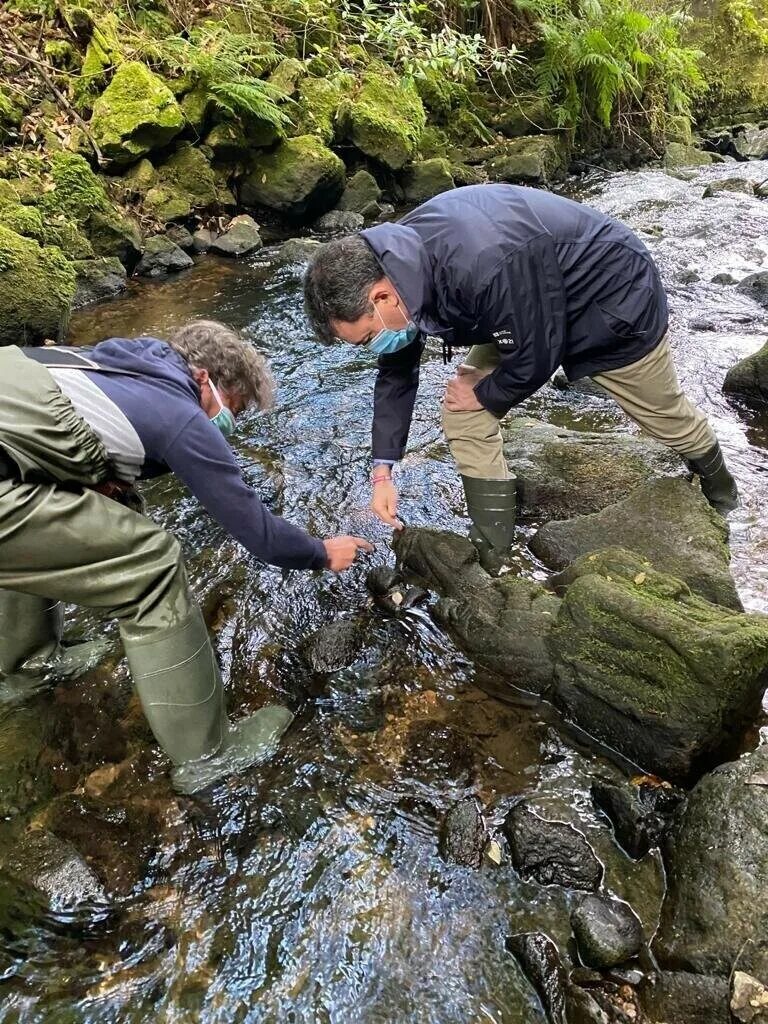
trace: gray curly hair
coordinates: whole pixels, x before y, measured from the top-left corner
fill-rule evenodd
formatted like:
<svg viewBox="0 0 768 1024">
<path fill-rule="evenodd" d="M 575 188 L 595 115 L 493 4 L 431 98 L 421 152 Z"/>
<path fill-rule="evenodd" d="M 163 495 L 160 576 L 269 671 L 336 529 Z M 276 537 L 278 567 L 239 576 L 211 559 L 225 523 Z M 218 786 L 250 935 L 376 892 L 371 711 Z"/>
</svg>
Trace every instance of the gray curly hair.
<svg viewBox="0 0 768 1024">
<path fill-rule="evenodd" d="M 260 410 L 268 409 L 273 404 L 275 387 L 272 374 L 264 356 L 231 328 L 219 322 L 210 320 L 195 320 L 174 331 L 167 340 L 169 345 L 177 351 L 191 367 L 207 370 L 215 384 L 224 388 L 229 392 L 241 395 L 247 405 L 255 404 Z"/>
</svg>

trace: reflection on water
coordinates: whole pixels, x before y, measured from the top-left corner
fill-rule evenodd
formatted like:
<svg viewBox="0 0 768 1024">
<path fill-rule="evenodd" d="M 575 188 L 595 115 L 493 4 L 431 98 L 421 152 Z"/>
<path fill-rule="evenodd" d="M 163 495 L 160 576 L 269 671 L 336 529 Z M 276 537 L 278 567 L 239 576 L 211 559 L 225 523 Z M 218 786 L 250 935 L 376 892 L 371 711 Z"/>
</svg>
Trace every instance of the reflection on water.
<svg viewBox="0 0 768 1024">
<path fill-rule="evenodd" d="M 387 531 L 367 512 L 372 360 L 350 347 L 317 345 L 309 338 L 300 305 L 300 267 L 279 265 L 269 249 L 239 264 L 209 258 L 166 284 L 133 283 L 127 297 L 74 316 L 69 341 L 87 345 L 107 336 L 162 335 L 191 316 L 215 317 L 243 330 L 267 352 L 279 382 L 278 406 L 267 415 L 246 415 L 236 445 L 246 478 L 276 510 L 320 536 L 353 531 L 376 541 L 376 552 L 346 575 L 285 573 L 248 560 L 174 480 L 160 480 L 147 489 L 151 511 L 183 541 L 194 587 L 214 629 L 233 711 L 281 699 L 297 711 L 297 720 L 275 762 L 219 788 L 204 804 L 174 800 L 130 694 L 124 667 L 53 698 L 66 726 L 48 744 L 67 747 L 51 794 L 79 850 L 84 824 L 101 816 L 89 862 L 113 873 L 108 908 L 63 918 L 29 905 L 24 893 L 6 887 L 4 934 L 15 936 L 3 951 L 5 990 L 0 1021 L 180 1021 L 327 1024 L 534 1024 L 542 1019 L 530 990 L 504 951 L 503 937 L 516 929 L 542 928 L 566 948 L 572 893 L 522 882 L 505 862 L 471 870 L 445 864 L 438 855 L 438 829 L 447 808 L 469 793 L 482 799 L 491 837 L 513 797 L 525 793 L 547 815 L 580 824 L 606 866 L 606 888 L 631 902 L 652 932 L 663 882 L 655 858 L 634 865 L 620 854 L 588 797 L 593 777 L 617 777 L 617 770 L 593 753 L 554 739 L 547 707 L 497 700 L 459 651 L 422 611 L 390 619 L 369 605 L 363 579 L 370 566 L 391 561 Z M 766 526 L 759 513 L 766 496 L 765 432 L 738 417 L 719 393 L 726 367 L 762 344 L 762 313 L 751 301 L 709 279 L 722 269 L 742 274 L 760 267 L 768 252 L 768 206 L 742 194 L 701 200 L 704 182 L 732 170 L 713 166 L 689 182 L 657 172 L 623 174 L 579 183 L 580 197 L 630 222 L 653 248 L 670 290 L 673 341 L 684 386 L 711 414 L 742 488 L 743 504 L 733 523 L 734 570 L 746 605 L 767 608 Z M 427 353 L 408 455 L 400 474 L 404 521 L 464 530 L 462 490 L 439 433 L 438 401 L 449 372 L 436 349 Z M 306 635 L 341 616 L 359 617 L 365 638 L 355 665 L 324 680 L 311 677 L 299 653 Z M 594 429 L 626 423 L 611 403 L 547 387 L 525 405 L 528 413 L 572 428 Z M 91 752 L 108 719 L 117 722 L 124 753 Z M 519 569 L 536 577 L 542 574 L 520 536 Z M 86 738 L 68 735 L 87 711 L 92 727 Z M 756 181 L 768 176 L 765 164 L 738 168 Z M 83 612 L 72 621 L 85 632 L 101 628 Z M 36 822 L 50 828 L 51 811 L 41 804 Z M 48 715 L 52 698 L 42 696 L 38 713 Z"/>
</svg>

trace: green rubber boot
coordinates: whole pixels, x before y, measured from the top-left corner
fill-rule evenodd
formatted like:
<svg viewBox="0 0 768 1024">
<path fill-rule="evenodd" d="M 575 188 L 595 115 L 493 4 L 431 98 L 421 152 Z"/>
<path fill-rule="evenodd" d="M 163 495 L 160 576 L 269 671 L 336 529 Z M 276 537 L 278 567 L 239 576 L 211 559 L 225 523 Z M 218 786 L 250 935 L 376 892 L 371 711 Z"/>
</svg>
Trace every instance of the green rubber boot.
<svg viewBox="0 0 768 1024">
<path fill-rule="evenodd" d="M 472 522 L 469 533 L 469 538 L 478 551 L 481 563 L 486 570 L 493 573 L 497 571 L 514 538 L 516 502 L 516 481 L 514 477 L 504 480 L 488 480 L 462 476 L 468 515 Z"/>
<path fill-rule="evenodd" d="M 294 716 L 288 709 L 278 705 L 264 707 L 251 716 L 233 725 L 229 723 L 224 706 L 224 696 L 220 673 L 201 612 L 197 607 L 188 620 L 181 625 L 158 634 L 148 641 L 123 636 L 126 653 L 146 718 L 157 741 L 174 764 L 171 774 L 174 789 L 185 794 L 195 793 L 228 774 L 240 772 L 270 757 Z"/>
<path fill-rule="evenodd" d="M 720 445 L 717 441 L 714 446 L 701 456 L 694 459 L 689 457 L 686 461 L 690 469 L 698 475 L 702 492 L 711 506 L 724 517 L 739 505 L 738 489 L 734 479 L 726 466 Z"/>
<path fill-rule="evenodd" d="M 0 698 L 10 699 L 34 693 L 51 685 L 58 680 L 76 677 L 95 667 L 108 651 L 111 645 L 106 641 L 93 641 L 65 647 L 61 641 L 64 620 L 63 605 L 46 598 L 0 589 Z"/>
</svg>

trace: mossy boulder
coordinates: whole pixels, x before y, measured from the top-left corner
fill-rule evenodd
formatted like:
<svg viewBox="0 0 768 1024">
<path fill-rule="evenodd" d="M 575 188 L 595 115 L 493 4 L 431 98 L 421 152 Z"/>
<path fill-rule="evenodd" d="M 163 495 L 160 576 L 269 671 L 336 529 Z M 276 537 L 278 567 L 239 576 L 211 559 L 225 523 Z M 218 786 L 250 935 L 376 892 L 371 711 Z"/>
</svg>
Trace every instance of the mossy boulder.
<svg viewBox="0 0 768 1024">
<path fill-rule="evenodd" d="M 213 126 L 204 139 L 204 145 L 212 152 L 214 160 L 230 163 L 236 163 L 246 160 L 253 151 L 255 147 L 248 137 L 241 123 L 233 121 L 224 121 Z"/>
<path fill-rule="evenodd" d="M 148 158 L 143 158 L 128 169 L 116 182 L 119 182 L 118 189 L 124 200 L 129 201 L 144 197 L 157 181 L 157 174 L 154 167 Z"/>
<path fill-rule="evenodd" d="M 167 145 L 182 129 L 185 123 L 182 111 L 173 94 L 166 84 L 143 64 L 134 61 L 122 64 L 104 93 L 94 103 L 91 130 L 104 156 L 116 164 L 129 164 L 154 150 Z"/>
<path fill-rule="evenodd" d="M 729 570 L 728 529 L 723 519 L 708 504 L 699 490 L 683 479 L 656 479 L 643 484 L 622 501 L 608 506 L 599 512 L 563 521 L 550 521 L 536 533 L 530 545 L 535 554 L 551 569 L 563 569 L 582 556 L 615 545 L 628 549 L 649 560 L 656 569 L 666 571 L 687 583 L 692 591 L 713 602 L 734 609 L 742 608 Z"/>
<path fill-rule="evenodd" d="M 76 107 L 82 111 L 89 110 L 106 84 L 109 71 L 120 64 L 124 59 L 119 39 L 120 25 L 117 15 L 113 13 L 109 13 L 94 19 L 88 14 L 90 36 L 79 76 L 73 81 L 73 96 Z"/>
<path fill-rule="evenodd" d="M 433 159 L 417 162 L 409 166 L 403 173 L 403 187 L 407 202 L 420 203 L 455 187 L 450 162 L 444 158 L 433 158 Z"/>
<path fill-rule="evenodd" d="M 559 520 L 594 513 L 626 497 L 642 483 L 656 477 L 685 477 L 690 475 L 682 459 L 667 447 L 644 437 L 617 432 L 601 432 L 575 431 L 527 418 L 513 418 L 502 425 L 505 456 L 517 479 L 518 506 L 523 513 L 545 520 Z"/>
<path fill-rule="evenodd" d="M 0 206 L 0 223 L 19 234 L 36 240 L 42 244 L 45 240 L 45 229 L 42 216 L 36 207 L 17 204 L 15 205 Z"/>
<path fill-rule="evenodd" d="M 426 160 L 438 157 L 445 157 L 451 146 L 447 133 L 443 129 L 433 125 L 427 125 L 422 134 L 419 145 L 419 154 L 422 159 Z"/>
<path fill-rule="evenodd" d="M 181 109 L 186 122 L 199 136 L 203 135 L 213 116 L 216 106 L 215 96 L 202 84 L 198 84 L 181 98 Z"/>
<path fill-rule="evenodd" d="M 345 167 L 341 159 L 324 146 L 315 136 L 307 135 L 283 141 L 273 152 L 260 155 L 254 163 L 253 168 L 241 184 L 241 202 L 247 206 L 262 205 L 294 218 L 313 218 L 333 207 L 343 192 Z"/>
<path fill-rule="evenodd" d="M 305 62 L 293 57 L 288 57 L 281 61 L 269 77 L 269 83 L 291 98 L 295 93 L 301 80 L 308 74 Z"/>
<path fill-rule="evenodd" d="M 411 80 L 401 79 L 383 65 L 378 65 L 362 74 L 359 86 L 353 94 L 342 101 L 338 113 L 339 131 L 362 152 L 393 170 L 399 170 L 416 155 L 421 135 L 426 123 L 426 116 L 422 102 Z"/>
<path fill-rule="evenodd" d="M 25 114 L 25 104 L 16 92 L 9 89 L 0 84 L 0 144 L 6 144 L 15 140 Z"/>
<path fill-rule="evenodd" d="M 201 151 L 188 143 L 183 143 L 167 161 L 156 169 L 155 183 L 145 195 L 144 206 L 159 220 L 167 222 L 188 217 L 193 209 L 203 209 L 217 205 L 217 185 L 213 170 Z"/>
<path fill-rule="evenodd" d="M 741 400 L 758 411 L 765 412 L 768 408 L 768 342 L 757 352 L 741 360 L 727 371 L 722 390 L 727 394 Z"/>
<path fill-rule="evenodd" d="M 69 260 L 56 247 L 41 247 L 37 241 L 22 236 L 0 224 L 0 345 L 17 344 L 35 344 L 48 339 L 61 340 L 65 331 L 75 290 L 75 272 Z"/>
<path fill-rule="evenodd" d="M 566 593 L 547 642 L 556 667 L 552 699 L 570 720 L 647 771 L 686 783 L 734 750 L 745 728 L 753 721 L 768 680 L 768 617 L 736 612 L 711 603 L 693 594 L 682 580 L 654 570 L 649 562 L 626 549 L 612 548 L 581 557 L 557 582 Z"/>
<path fill-rule="evenodd" d="M 547 99 L 539 97 L 527 100 L 514 100 L 503 109 L 496 122 L 496 129 L 507 138 L 515 138 L 534 135 L 556 128 L 550 104 Z"/>
<path fill-rule="evenodd" d="M 496 182 L 513 182 L 547 183 L 563 175 L 567 168 L 568 154 L 567 144 L 561 136 L 552 135 L 524 137 L 512 140 L 499 149 L 499 153 L 488 161 L 486 168 L 490 180 Z"/>
<path fill-rule="evenodd" d="M 768 969 L 768 904 L 765 897 L 768 874 L 768 747 L 763 746 L 703 778 L 690 795 L 682 814 L 667 841 L 665 852 L 667 889 L 653 949 L 663 965 L 674 969 L 729 978 L 734 965 L 765 980 Z"/>
<path fill-rule="evenodd" d="M 366 218 L 377 217 L 379 210 L 379 201 L 382 196 L 382 192 L 375 178 L 368 171 L 361 169 L 348 179 L 342 195 L 338 203 L 339 210 L 357 213 Z"/>
<path fill-rule="evenodd" d="M 670 142 L 667 146 L 663 159 L 663 166 L 668 169 L 677 169 L 686 167 L 703 166 L 710 165 L 713 161 L 712 154 L 703 151 L 694 146 L 676 142 Z"/>
<path fill-rule="evenodd" d="M 307 77 L 302 80 L 298 89 L 298 106 L 294 117 L 297 135 L 311 134 L 316 135 L 328 146 L 334 141 L 336 134 L 336 114 L 343 97 L 351 91 L 355 82 L 354 76 L 343 72 L 324 78 Z"/>
</svg>

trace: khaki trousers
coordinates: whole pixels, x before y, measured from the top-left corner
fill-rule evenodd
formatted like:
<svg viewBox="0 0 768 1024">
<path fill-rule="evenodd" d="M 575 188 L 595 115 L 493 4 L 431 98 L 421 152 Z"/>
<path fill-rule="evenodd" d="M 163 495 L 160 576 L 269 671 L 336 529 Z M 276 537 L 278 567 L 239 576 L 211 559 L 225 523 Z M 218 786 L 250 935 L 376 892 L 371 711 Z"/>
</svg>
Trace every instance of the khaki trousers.
<svg viewBox="0 0 768 1024">
<path fill-rule="evenodd" d="M 716 444 L 716 437 L 704 413 L 683 394 L 677 376 L 668 339 L 666 336 L 657 347 L 639 360 L 625 367 L 594 375 L 593 379 L 611 395 L 617 403 L 649 436 L 688 458 L 700 458 Z M 456 413 L 442 409 L 443 428 L 452 454 L 462 475 L 481 479 L 507 479 L 510 475 L 503 452 L 503 443 L 499 419 L 486 410 Z M 495 344 L 473 346 L 463 364 L 491 373 L 501 358 Z"/>
</svg>

